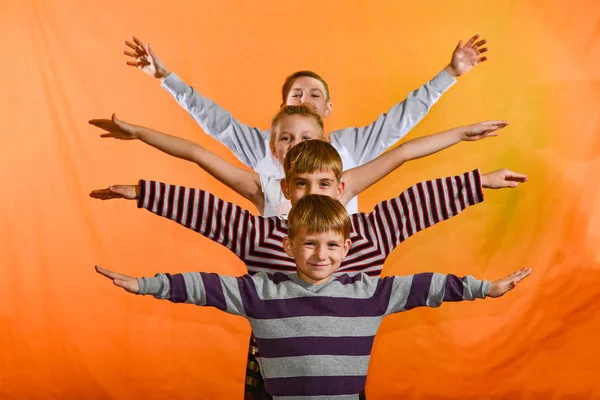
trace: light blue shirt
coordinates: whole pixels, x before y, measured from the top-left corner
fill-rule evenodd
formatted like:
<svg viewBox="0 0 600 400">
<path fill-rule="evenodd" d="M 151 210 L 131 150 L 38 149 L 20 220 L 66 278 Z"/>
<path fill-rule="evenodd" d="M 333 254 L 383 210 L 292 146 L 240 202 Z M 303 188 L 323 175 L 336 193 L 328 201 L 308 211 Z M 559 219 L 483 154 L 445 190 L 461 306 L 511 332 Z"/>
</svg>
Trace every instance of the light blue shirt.
<svg viewBox="0 0 600 400">
<path fill-rule="evenodd" d="M 408 95 L 406 99 L 395 105 L 369 125 L 361 127 L 350 127 L 330 132 L 329 141 L 339 153 L 345 170 L 366 164 L 374 159 L 405 136 L 429 111 L 445 91 L 457 81 L 443 70 L 430 81 Z M 269 147 L 270 131 L 252 127 L 237 120 L 227 111 L 186 84 L 175 74 L 171 72 L 162 83 L 162 87 L 166 89 L 177 102 L 186 110 L 205 132 L 229 148 L 240 161 L 261 175 L 261 183 L 284 176 L 281 164 L 274 159 Z M 263 184 L 263 191 L 265 198 L 264 216 L 268 217 L 276 215 L 276 210 L 290 209 L 282 194 L 268 192 L 274 190 L 279 190 L 276 185 L 270 185 L 276 189 L 270 189 Z M 358 202 L 355 196 L 346 207 L 350 214 L 358 212 Z"/>
</svg>

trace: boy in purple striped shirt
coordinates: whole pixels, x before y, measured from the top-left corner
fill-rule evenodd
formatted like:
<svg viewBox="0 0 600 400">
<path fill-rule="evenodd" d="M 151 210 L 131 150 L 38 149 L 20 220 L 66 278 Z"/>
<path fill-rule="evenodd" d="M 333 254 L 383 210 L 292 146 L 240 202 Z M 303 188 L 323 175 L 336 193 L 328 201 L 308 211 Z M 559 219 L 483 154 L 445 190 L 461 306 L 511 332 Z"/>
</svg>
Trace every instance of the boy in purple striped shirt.
<svg viewBox="0 0 600 400">
<path fill-rule="evenodd" d="M 220 199 L 206 191 L 152 181 L 141 180 L 138 185 L 119 185 L 91 192 L 89 196 L 100 199 L 124 198 L 137 201 L 138 207 L 174 221 L 228 248 L 242 260 L 251 274 L 259 272 L 278 272 L 293 273 L 297 269 L 294 260 L 284 251 L 283 240 L 287 233 L 287 222 L 285 218 L 256 216 L 234 204 Z M 358 213 L 350 215 L 353 229 L 350 235 L 353 243 L 346 258 L 342 262 L 339 272 L 350 273 L 364 272 L 370 275 L 379 275 L 385 260 L 394 248 L 417 232 L 457 215 L 468 207 L 483 202 L 483 189 L 516 188 L 519 182 L 527 181 L 527 176 L 503 169 L 482 175 L 476 170 L 450 177 L 436 179 L 419 183 L 402 192 L 398 197 L 377 204 L 371 213 Z M 289 152 L 284 163 L 286 177 L 281 183 L 284 193 L 291 201 L 292 205 L 307 194 L 320 194 L 341 200 L 346 188 L 342 176 L 342 163 L 339 154 L 328 142 L 317 140 L 310 140 L 294 146 Z"/>
<path fill-rule="evenodd" d="M 122 198 L 137 199 L 139 207 L 175 221 L 228 248 L 244 262 L 249 273 L 268 272 L 294 273 L 297 265 L 284 249 L 283 240 L 288 234 L 287 220 L 279 217 L 265 217 L 255 216 L 235 204 L 224 201 L 205 191 L 143 180 L 138 185 L 120 186 L 94 191 L 89 195 L 101 199 Z M 417 232 L 456 215 L 466 208 L 483 201 L 483 189 L 513 188 L 528 178 L 524 175 L 501 169 L 483 176 L 476 170 L 461 175 L 421 182 L 402 192 L 397 198 L 379 203 L 371 214 L 357 213 L 351 216 L 352 229 L 350 236 L 352 243 L 347 256 L 341 263 L 339 273 L 355 274 L 360 272 L 375 276 L 380 274 L 385 260 L 394 248 Z M 337 151 L 327 141 L 311 140 L 299 144 L 290 149 L 284 163 L 285 178 L 282 182 L 283 190 L 293 205 L 305 194 L 323 194 L 340 200 L 345 189 L 342 179 L 342 161 Z M 246 386 L 248 393 L 263 395 L 260 390 L 262 378 L 257 361 L 258 349 L 251 338 L 247 368 Z M 346 172 L 360 173 L 367 165 Z"/>
<path fill-rule="evenodd" d="M 380 278 L 361 273 L 354 275 L 335 275 L 351 246 L 350 234 L 352 223 L 344 207 L 337 201 L 327 196 L 307 195 L 295 203 L 289 215 L 288 234 L 284 239 L 284 247 L 287 254 L 295 259 L 296 272 L 291 274 L 275 273 L 248 274 L 240 277 L 225 277 L 210 273 L 156 274 L 154 278 L 134 278 L 96 267 L 98 272 L 129 292 L 204 306 L 212 306 L 229 313 L 245 317 L 250 323 L 261 351 L 260 363 L 267 391 L 276 399 L 358 399 L 365 386 L 369 360 L 375 334 L 384 316 L 421 306 L 438 307 L 441 303 L 489 297 L 500 297 L 531 273 L 531 269 L 524 268 L 507 277 L 493 282 L 477 280 L 469 276 L 461 278 L 451 275 L 428 273 Z"/>
</svg>

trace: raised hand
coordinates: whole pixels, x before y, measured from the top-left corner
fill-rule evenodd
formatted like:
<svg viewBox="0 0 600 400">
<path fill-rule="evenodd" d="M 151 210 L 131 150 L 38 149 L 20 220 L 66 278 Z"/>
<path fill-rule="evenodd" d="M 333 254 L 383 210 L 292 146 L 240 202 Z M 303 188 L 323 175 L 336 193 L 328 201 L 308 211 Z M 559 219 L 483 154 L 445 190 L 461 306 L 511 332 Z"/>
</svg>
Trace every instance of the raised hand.
<svg viewBox="0 0 600 400">
<path fill-rule="evenodd" d="M 486 174 L 482 175 L 481 179 L 482 187 L 490 189 L 513 188 L 518 187 L 518 184 L 526 182 L 529 179 L 526 175 L 514 172 L 507 169 L 502 169 Z"/>
<path fill-rule="evenodd" d="M 136 294 L 139 292 L 139 286 L 138 282 L 136 278 L 121 274 L 105 269 L 98 265 L 96 265 L 95 268 L 96 272 L 113 281 L 114 285 L 122 288 L 128 292 Z"/>
<path fill-rule="evenodd" d="M 89 196 L 96 199 L 104 200 L 115 199 L 119 199 L 136 200 L 139 196 L 139 185 L 113 185 L 104 189 L 94 190 L 90 192 Z"/>
<path fill-rule="evenodd" d="M 132 35 L 132 42 L 128 41 L 123 42 L 130 49 L 121 51 L 123 54 L 130 57 L 125 63 L 130 66 L 136 67 L 152 77 L 163 79 L 167 77 L 170 73 L 170 72 L 162 63 L 152 50 L 149 44 L 145 45 L 138 39 Z"/>
<path fill-rule="evenodd" d="M 480 35 L 476 34 L 463 45 L 462 39 L 458 44 L 453 53 L 450 64 L 447 68 L 447 71 L 454 77 L 462 76 L 478 64 L 487 60 L 487 57 L 480 55 L 488 51 L 488 49 L 482 46 L 487 43 L 487 40 L 478 40 Z"/>
<path fill-rule="evenodd" d="M 99 136 L 102 138 L 114 138 L 124 140 L 132 140 L 137 139 L 136 132 L 137 126 L 117 119 L 116 114 L 113 114 L 111 119 L 95 119 L 89 120 L 89 124 L 95 126 L 108 132 Z"/>
<path fill-rule="evenodd" d="M 507 126 L 509 122 L 501 120 L 493 120 L 489 121 L 485 121 L 470 125 L 466 127 L 465 136 L 463 140 L 470 141 L 474 141 L 482 139 L 486 137 L 494 136 L 498 136 L 497 131 Z"/>
<path fill-rule="evenodd" d="M 507 277 L 491 282 L 490 292 L 486 296 L 494 298 L 500 297 L 509 291 L 515 288 L 517 284 L 531 274 L 532 270 L 531 268 L 524 268 L 520 270 L 513 273 Z"/>
</svg>

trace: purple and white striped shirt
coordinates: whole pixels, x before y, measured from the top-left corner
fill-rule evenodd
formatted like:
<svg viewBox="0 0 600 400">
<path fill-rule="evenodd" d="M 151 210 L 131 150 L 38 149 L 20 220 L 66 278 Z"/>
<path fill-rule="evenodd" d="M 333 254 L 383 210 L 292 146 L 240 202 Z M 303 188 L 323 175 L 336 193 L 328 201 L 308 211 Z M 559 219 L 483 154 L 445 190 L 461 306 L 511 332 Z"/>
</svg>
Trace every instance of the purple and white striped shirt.
<svg viewBox="0 0 600 400">
<path fill-rule="evenodd" d="M 170 219 L 228 248 L 246 264 L 249 273 L 270 272 L 294 273 L 296 269 L 293 259 L 286 254 L 283 248 L 283 239 L 287 234 L 287 220 L 277 217 L 256 216 L 236 205 L 222 200 L 206 191 L 152 181 L 140 180 L 140 195 L 137 206 Z M 456 176 L 436 179 L 416 184 L 404 191 L 396 198 L 379 203 L 371 213 L 351 214 L 352 230 L 350 237 L 352 245 L 347 256 L 342 262 L 339 273 L 355 274 L 361 272 L 374 276 L 380 275 L 384 262 L 394 248 L 409 237 L 422 230 L 456 215 L 469 206 L 482 202 L 484 198 L 479 170 L 475 170 Z"/>
<path fill-rule="evenodd" d="M 138 278 L 141 294 L 180 303 L 184 302 L 204 306 L 212 306 L 228 313 L 242 316 L 249 320 L 261 352 L 259 361 L 267 392 L 277 399 L 333 399 L 337 400 L 356 399 L 364 389 L 370 356 L 376 332 L 384 316 L 421 306 L 438 307 L 443 301 L 459 301 L 485 297 L 490 288 L 490 282 L 477 280 L 469 276 L 462 278 L 434 273 L 378 278 L 361 273 L 352 276 L 344 274 L 319 285 L 314 285 L 300 279 L 297 274 L 267 273 L 230 277 L 209 273 L 192 272 L 183 274 L 158 274 L 153 278 Z"/>
</svg>

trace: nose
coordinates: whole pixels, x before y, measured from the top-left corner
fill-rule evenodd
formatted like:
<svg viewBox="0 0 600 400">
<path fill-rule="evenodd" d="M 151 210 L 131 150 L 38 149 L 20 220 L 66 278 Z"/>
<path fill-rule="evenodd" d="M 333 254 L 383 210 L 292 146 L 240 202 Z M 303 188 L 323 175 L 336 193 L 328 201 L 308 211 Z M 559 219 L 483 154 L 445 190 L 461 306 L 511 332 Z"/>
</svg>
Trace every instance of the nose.
<svg viewBox="0 0 600 400">
<path fill-rule="evenodd" d="M 308 193 L 311 194 L 320 194 L 320 193 L 318 185 L 314 185 L 308 184 L 309 185 L 308 189 Z"/>
<path fill-rule="evenodd" d="M 327 251 L 326 246 L 321 245 L 317 247 L 316 255 L 318 260 L 323 261 L 327 259 Z"/>
</svg>

